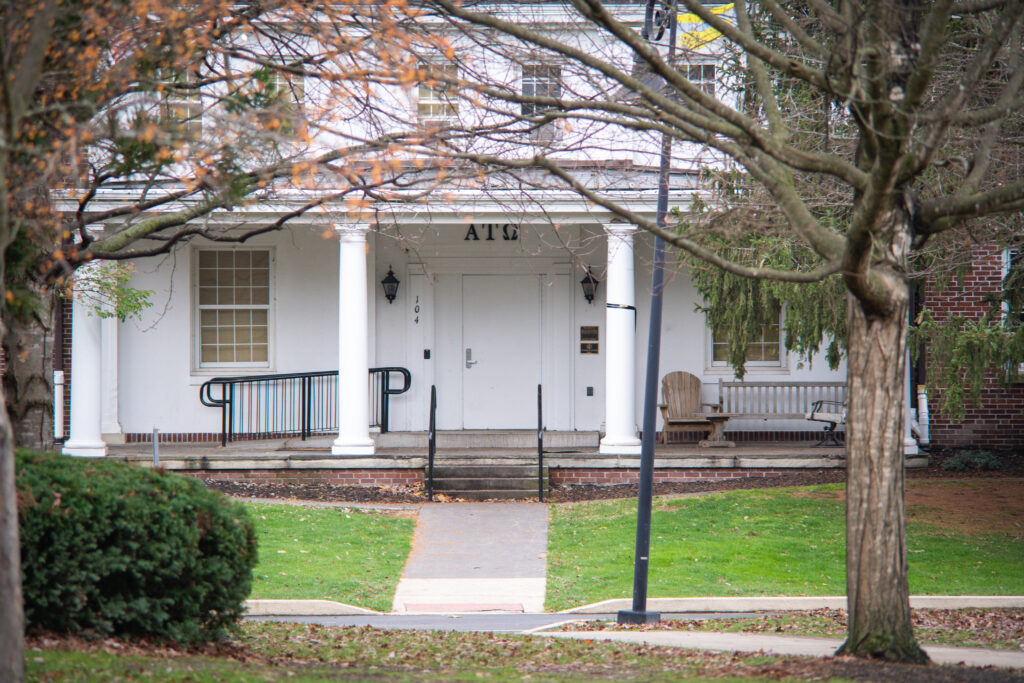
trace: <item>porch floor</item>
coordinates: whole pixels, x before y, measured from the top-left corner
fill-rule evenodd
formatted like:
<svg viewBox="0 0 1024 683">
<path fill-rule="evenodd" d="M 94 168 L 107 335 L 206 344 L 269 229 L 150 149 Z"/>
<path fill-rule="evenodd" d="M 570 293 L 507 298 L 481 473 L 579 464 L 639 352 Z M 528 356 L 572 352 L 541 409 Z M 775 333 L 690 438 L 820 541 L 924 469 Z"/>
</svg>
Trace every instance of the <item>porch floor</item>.
<svg viewBox="0 0 1024 683">
<path fill-rule="evenodd" d="M 320 469 L 383 468 L 396 469 L 420 469 L 427 465 L 427 441 L 418 447 L 378 447 L 378 452 L 371 456 L 333 456 L 329 450 L 334 437 L 319 436 L 303 441 L 299 438 L 235 441 L 222 448 L 218 443 L 160 443 L 159 448 L 159 466 L 172 470 Z M 703 448 L 694 444 L 656 444 L 656 468 L 836 468 L 845 466 L 845 447 L 815 447 L 812 442 L 740 442 L 734 447 Z M 596 468 L 639 468 L 640 455 L 600 455 L 596 446 L 545 447 L 544 464 L 549 467 Z M 503 464 L 537 464 L 536 446 L 529 448 L 437 448 L 435 464 Z M 108 457 L 147 466 L 153 466 L 153 445 L 149 443 L 109 445 Z M 927 458 L 914 456 L 907 459 L 907 467 L 927 466 Z"/>
</svg>

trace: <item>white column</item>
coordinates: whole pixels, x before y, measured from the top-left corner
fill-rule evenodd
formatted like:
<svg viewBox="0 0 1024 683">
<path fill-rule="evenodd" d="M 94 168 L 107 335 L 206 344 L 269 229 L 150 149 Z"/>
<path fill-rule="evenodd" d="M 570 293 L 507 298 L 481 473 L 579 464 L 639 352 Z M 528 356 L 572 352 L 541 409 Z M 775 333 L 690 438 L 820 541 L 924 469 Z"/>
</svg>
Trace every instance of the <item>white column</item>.
<svg viewBox="0 0 1024 683">
<path fill-rule="evenodd" d="M 339 381 L 338 387 L 339 421 L 339 434 L 332 446 L 332 455 L 369 455 L 374 453 L 374 444 L 369 434 L 369 418 L 368 337 L 367 233 L 370 227 L 366 224 L 346 224 L 337 228 L 340 235 L 339 275 Z"/>
<path fill-rule="evenodd" d="M 102 397 L 101 420 L 101 432 L 103 440 L 108 443 L 124 443 L 125 439 L 119 422 L 118 389 L 118 330 L 119 322 L 116 317 L 102 318 L 101 325 L 101 347 L 102 351 L 101 372 L 101 387 Z"/>
<path fill-rule="evenodd" d="M 911 394 L 912 388 L 910 378 L 910 353 L 908 349 L 905 361 L 905 380 L 904 431 L 904 456 L 918 455 L 920 451 L 917 440 L 913 437 L 911 424 L 912 420 Z"/>
<path fill-rule="evenodd" d="M 611 224 L 605 226 L 608 244 L 606 292 L 605 394 L 606 398 L 605 419 L 606 434 L 600 443 L 599 451 L 603 454 L 640 454 L 641 443 L 637 436 L 635 392 L 636 341 L 635 337 L 636 323 L 633 242 L 634 226 Z"/>
<path fill-rule="evenodd" d="M 69 438 L 65 443 L 62 452 L 66 455 L 89 457 L 104 457 L 108 448 L 101 437 L 102 381 L 101 318 L 90 310 L 92 303 L 84 302 L 76 293 L 72 305 L 72 332 L 71 421 Z M 80 277 L 88 277 L 83 272 Z"/>
</svg>

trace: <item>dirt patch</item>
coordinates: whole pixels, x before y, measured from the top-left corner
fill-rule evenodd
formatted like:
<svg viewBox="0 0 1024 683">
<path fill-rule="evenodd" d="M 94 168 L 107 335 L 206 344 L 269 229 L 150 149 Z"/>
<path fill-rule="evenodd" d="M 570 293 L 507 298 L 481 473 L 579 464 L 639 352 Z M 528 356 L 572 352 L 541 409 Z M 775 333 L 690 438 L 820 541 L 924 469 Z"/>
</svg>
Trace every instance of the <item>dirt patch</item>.
<svg viewBox="0 0 1024 683">
<path fill-rule="evenodd" d="M 1024 539 L 1024 479 L 998 478 L 980 479 L 976 478 L 958 479 L 943 480 L 931 479 L 914 480 L 906 482 L 906 498 L 909 518 L 967 535 L 998 533 Z M 843 501 L 845 498 L 845 490 L 794 491 L 795 497 Z"/>
<path fill-rule="evenodd" d="M 1024 479 L 995 479 L 984 481 L 975 479 L 952 481 L 917 481 L 908 483 L 906 499 L 911 517 L 918 521 L 929 523 L 964 534 L 1004 533 L 1019 538 L 1024 538 Z"/>
<path fill-rule="evenodd" d="M 845 496 L 845 489 L 835 489 L 819 490 L 797 490 L 793 492 L 794 497 L 816 500 L 844 500 Z"/>
</svg>

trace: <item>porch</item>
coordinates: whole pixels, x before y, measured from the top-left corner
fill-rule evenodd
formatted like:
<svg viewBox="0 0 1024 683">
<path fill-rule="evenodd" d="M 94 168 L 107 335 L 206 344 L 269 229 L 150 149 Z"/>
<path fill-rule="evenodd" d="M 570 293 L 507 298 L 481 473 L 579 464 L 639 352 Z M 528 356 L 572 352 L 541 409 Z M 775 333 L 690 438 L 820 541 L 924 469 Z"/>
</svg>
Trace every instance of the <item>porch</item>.
<svg viewBox="0 0 1024 683">
<path fill-rule="evenodd" d="M 426 432 L 392 432 L 373 435 L 377 447 L 373 455 L 340 457 L 331 454 L 332 436 L 235 441 L 223 446 L 212 443 L 160 443 L 155 454 L 152 442 L 110 445 L 108 457 L 147 467 L 157 466 L 201 478 L 251 480 L 267 483 L 315 482 L 342 485 L 414 485 L 424 482 L 429 457 Z M 845 447 L 817 447 L 810 441 L 776 441 L 772 442 L 739 442 L 733 448 L 707 448 L 691 442 L 656 445 L 655 477 L 657 481 L 685 481 L 756 476 L 776 476 L 790 470 L 840 468 L 845 466 Z M 543 464 L 551 484 L 614 484 L 635 482 L 639 468 L 640 455 L 611 455 L 599 453 L 598 432 L 544 432 Z M 488 430 L 484 431 L 439 432 L 434 466 L 537 467 L 538 461 L 536 430 Z M 908 456 L 906 467 L 926 467 L 926 456 Z"/>
</svg>

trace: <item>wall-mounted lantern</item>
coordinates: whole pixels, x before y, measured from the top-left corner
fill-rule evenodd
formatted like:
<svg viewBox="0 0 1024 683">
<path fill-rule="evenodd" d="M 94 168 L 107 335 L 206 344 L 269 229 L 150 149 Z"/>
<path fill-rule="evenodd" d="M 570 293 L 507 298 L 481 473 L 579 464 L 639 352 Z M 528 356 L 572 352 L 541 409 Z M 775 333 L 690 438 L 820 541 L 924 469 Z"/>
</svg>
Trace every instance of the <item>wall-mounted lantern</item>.
<svg viewBox="0 0 1024 683">
<path fill-rule="evenodd" d="M 389 266 L 389 270 L 386 276 L 382 279 L 381 284 L 384 290 L 384 294 L 389 304 L 393 303 L 397 295 L 397 291 L 400 284 L 400 281 L 396 278 L 390 265 Z"/>
<path fill-rule="evenodd" d="M 585 277 L 580 282 L 583 290 L 583 294 L 586 300 L 590 304 L 592 304 L 595 297 L 597 286 L 599 281 L 594 277 L 589 267 L 588 266 Z"/>
</svg>

